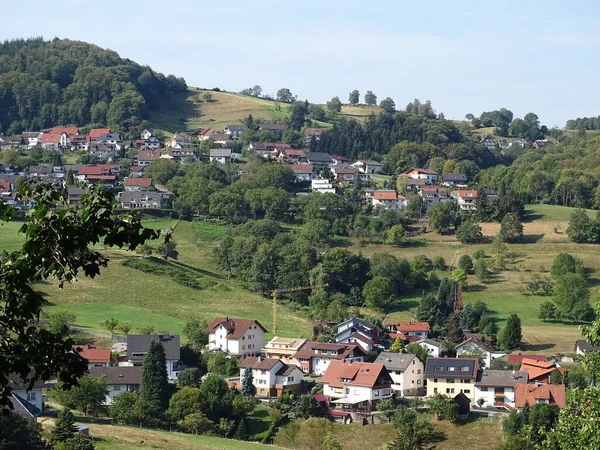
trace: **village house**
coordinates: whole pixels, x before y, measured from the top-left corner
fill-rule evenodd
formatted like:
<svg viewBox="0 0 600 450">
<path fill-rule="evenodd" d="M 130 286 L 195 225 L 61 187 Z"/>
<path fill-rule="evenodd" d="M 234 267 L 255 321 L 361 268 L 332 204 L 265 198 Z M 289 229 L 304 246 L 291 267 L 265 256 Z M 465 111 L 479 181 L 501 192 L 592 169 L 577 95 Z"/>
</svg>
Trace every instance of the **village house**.
<svg viewBox="0 0 600 450">
<path fill-rule="evenodd" d="M 162 209 L 165 202 L 168 196 L 162 192 L 156 192 L 144 190 L 140 190 L 138 191 L 123 191 L 118 194 L 118 202 L 123 209 Z"/>
<path fill-rule="evenodd" d="M 42 143 L 41 142 L 42 136 L 42 132 L 36 131 L 32 131 L 34 132 L 23 132 L 22 134 L 23 144 L 28 146 L 28 148 L 34 147 L 35 146 Z"/>
<path fill-rule="evenodd" d="M 144 141 L 144 147 L 148 149 L 158 149 L 160 146 L 160 142 L 157 137 L 151 136 L 149 138 Z"/>
<path fill-rule="evenodd" d="M 236 318 L 231 318 L 227 317 L 216 317 L 205 330 L 209 335 L 209 342 L 208 346 L 209 350 L 221 350 L 229 353 L 233 355 L 248 356 L 253 356 L 259 354 L 264 345 L 264 337 L 267 332 L 266 328 L 256 320 L 252 319 Z"/>
<path fill-rule="evenodd" d="M 329 193 L 336 194 L 336 189 L 328 178 L 313 178 L 311 181 L 311 191 L 317 193 Z"/>
<path fill-rule="evenodd" d="M 331 170 L 335 177 L 335 180 L 338 184 L 347 186 L 353 184 L 357 182 L 359 178 L 359 171 L 352 167 L 341 167 L 334 164 Z"/>
<path fill-rule="evenodd" d="M 233 139 L 239 139 L 242 134 L 248 129 L 245 125 L 227 125 L 224 130 L 225 135 L 226 134 L 230 134 Z"/>
<path fill-rule="evenodd" d="M 26 419 L 35 422 L 37 421 L 37 417 L 41 412 L 36 406 L 29 402 L 19 395 L 12 393 L 9 399 L 12 405 L 13 412 Z"/>
<path fill-rule="evenodd" d="M 436 184 L 438 179 L 438 173 L 430 169 L 420 168 L 415 168 L 403 174 L 414 180 L 425 180 L 426 184 Z"/>
<path fill-rule="evenodd" d="M 344 166 L 344 167 L 349 165 L 349 159 L 343 156 L 333 154 L 329 156 L 333 159 L 332 167 L 333 166 Z"/>
<path fill-rule="evenodd" d="M 357 362 L 332 361 L 321 380 L 324 395 L 332 398 L 331 404 L 342 405 L 365 411 L 373 411 L 380 400 L 393 397 L 392 387 L 393 381 L 384 364 Z"/>
<path fill-rule="evenodd" d="M 48 133 L 43 133 L 40 141 L 42 148 L 47 149 L 53 149 L 58 150 L 59 146 L 60 138 L 60 136 Z"/>
<path fill-rule="evenodd" d="M 467 186 L 467 182 L 468 180 L 466 174 L 442 174 L 442 180 L 441 184 L 447 186 L 452 187 L 463 188 Z"/>
<path fill-rule="evenodd" d="M 560 367 L 554 362 L 541 360 L 530 358 L 522 358 L 521 363 L 520 370 L 526 370 L 528 373 L 529 382 L 549 383 L 551 374 L 556 371 L 563 373 L 564 369 Z"/>
<path fill-rule="evenodd" d="M 427 338 L 428 339 L 421 339 L 414 341 L 417 344 L 425 349 L 430 357 L 439 357 L 441 352 L 441 343 L 435 340 Z"/>
<path fill-rule="evenodd" d="M 220 164 L 224 164 L 232 161 L 232 149 L 211 149 L 209 153 L 209 159 L 211 163 L 216 162 Z"/>
<path fill-rule="evenodd" d="M 123 392 L 135 392 L 140 391 L 142 371 L 142 366 L 108 366 L 106 367 L 92 367 L 90 370 L 90 377 L 105 379 L 108 392 L 105 401 L 106 406 L 112 404 L 115 398 Z"/>
<path fill-rule="evenodd" d="M 520 365 L 524 359 L 532 359 L 540 361 L 549 361 L 545 355 L 533 354 L 524 354 L 518 353 L 516 354 L 509 354 L 507 357 L 507 361 L 512 365 Z"/>
<path fill-rule="evenodd" d="M 384 351 L 378 355 L 374 362 L 385 366 L 393 381 L 392 389 L 397 396 L 419 396 L 424 394 L 424 364 L 416 355 L 407 353 L 396 353 Z"/>
<path fill-rule="evenodd" d="M 501 150 L 505 150 L 509 148 L 510 145 L 506 139 L 503 139 L 498 141 L 498 146 Z"/>
<path fill-rule="evenodd" d="M 253 384 L 256 389 L 256 397 L 281 397 L 286 390 L 297 394 L 301 392 L 302 383 L 304 376 L 303 372 L 294 364 L 288 364 L 279 359 L 273 358 L 247 357 L 239 364 L 240 372 L 240 380 L 243 380 L 245 369 L 249 367 L 252 369 L 253 380 Z"/>
<path fill-rule="evenodd" d="M 489 150 L 493 150 L 497 148 L 497 144 L 495 140 L 488 134 L 480 140 L 480 144 L 481 144 Z"/>
<path fill-rule="evenodd" d="M 397 193 L 395 190 L 372 190 L 367 198 L 367 200 L 373 207 L 380 208 L 387 210 L 398 210 L 403 208 L 407 206 L 408 203 L 407 198 Z"/>
<path fill-rule="evenodd" d="M 33 387 L 29 390 L 29 383 L 24 382 L 18 374 L 9 374 L 7 386 L 11 387 L 13 396 L 18 396 L 20 400 L 27 402 L 37 408 L 40 412 L 44 410 L 44 401 L 42 389 L 50 387 L 42 381 L 38 381 L 34 383 Z"/>
<path fill-rule="evenodd" d="M 0 135 L 0 148 L 4 149 L 4 150 L 12 148 L 20 148 L 23 143 L 23 141 L 22 136 L 18 135 L 10 136 L 6 136 Z"/>
<path fill-rule="evenodd" d="M 144 170 L 146 166 L 145 165 L 137 166 L 139 165 L 135 165 L 130 167 L 130 176 L 135 177 L 143 177 L 144 175 Z"/>
<path fill-rule="evenodd" d="M 326 153 L 320 152 L 305 152 L 304 156 L 299 158 L 298 161 L 299 164 L 308 164 L 312 165 L 316 167 L 323 167 L 332 165 L 333 161 L 330 155 Z"/>
<path fill-rule="evenodd" d="M 152 162 L 161 158 L 161 154 L 159 150 L 139 150 L 136 155 L 135 159 L 138 166 L 146 166 L 152 163 Z"/>
<path fill-rule="evenodd" d="M 278 157 L 282 159 L 285 163 L 290 164 L 296 164 L 300 158 L 305 157 L 305 151 L 298 149 L 283 149 L 279 152 Z"/>
<path fill-rule="evenodd" d="M 427 359 L 425 367 L 425 377 L 427 380 L 427 397 L 431 397 L 437 394 L 446 395 L 452 397 L 462 392 L 471 402 L 475 402 L 475 397 L 474 384 L 477 378 L 478 368 L 478 361 L 474 358 L 432 358 Z"/>
<path fill-rule="evenodd" d="M 11 182 L 7 181 L 0 181 L 0 199 L 4 204 L 16 207 L 18 206 L 18 193 Z"/>
<path fill-rule="evenodd" d="M 425 339 L 428 338 L 429 333 L 431 329 L 430 325 L 426 322 L 420 322 L 411 321 L 407 322 L 399 322 L 395 328 L 397 332 L 402 333 L 408 336 L 414 336 Z"/>
<path fill-rule="evenodd" d="M 509 148 L 513 146 L 514 145 L 521 147 L 519 148 L 524 148 L 526 145 L 526 141 L 522 139 L 515 139 L 509 143 Z"/>
<path fill-rule="evenodd" d="M 518 384 L 515 388 L 515 405 L 519 410 L 523 408 L 526 403 L 530 406 L 537 404 L 555 404 L 560 408 L 566 408 L 565 389 L 565 385 L 559 384 L 535 384 Z"/>
<path fill-rule="evenodd" d="M 352 317 L 347 320 L 337 325 L 336 343 L 358 344 L 367 352 L 373 350 L 373 345 L 378 342 L 379 332 L 377 325 L 362 319 Z"/>
<path fill-rule="evenodd" d="M 286 129 L 286 125 L 282 124 L 259 124 L 259 130 L 268 132 L 273 133 L 283 134 L 283 133 Z"/>
<path fill-rule="evenodd" d="M 548 146 L 554 145 L 554 142 L 550 140 L 546 139 L 541 139 L 543 140 L 535 140 L 532 144 L 532 145 L 535 149 L 539 149 L 544 148 Z"/>
<path fill-rule="evenodd" d="M 172 148 L 181 148 L 192 144 L 192 138 L 189 133 L 182 132 L 177 132 L 171 139 L 170 144 Z"/>
<path fill-rule="evenodd" d="M 81 135 L 77 136 L 74 136 L 71 140 L 70 144 L 71 146 L 71 150 L 75 151 L 78 150 L 89 150 L 91 143 L 90 139 L 88 135 Z"/>
<path fill-rule="evenodd" d="M 101 144 L 110 145 L 116 145 L 121 142 L 121 138 L 120 134 L 116 133 L 105 133 L 100 135 L 99 141 Z"/>
<path fill-rule="evenodd" d="M 89 179 L 90 176 L 107 176 L 111 175 L 116 177 L 119 173 L 119 166 L 117 165 L 99 164 L 101 165 L 91 165 L 82 167 L 78 172 L 75 178 L 81 181 L 85 181 Z"/>
<path fill-rule="evenodd" d="M 326 131 L 326 129 L 324 128 L 320 128 L 308 127 L 303 130 L 305 131 L 304 132 L 305 142 L 310 142 L 314 136 L 315 141 L 316 140 L 320 140 L 320 137 L 322 133 Z"/>
<path fill-rule="evenodd" d="M 111 132 L 109 128 L 94 128 L 96 129 L 91 129 L 88 136 L 90 141 L 93 142 L 99 142 L 102 135 L 110 134 Z"/>
<path fill-rule="evenodd" d="M 179 148 L 181 149 L 173 148 L 168 152 L 168 157 L 176 162 L 180 163 L 184 163 L 188 161 L 192 161 L 196 159 L 196 150 L 192 147 L 188 147 L 184 148 Z M 165 155 L 161 155 L 162 159 Z"/>
<path fill-rule="evenodd" d="M 141 133 L 140 135 L 141 139 L 145 141 L 149 139 L 149 138 L 153 136 L 152 132 L 150 130 L 146 129 L 144 129 Z"/>
<path fill-rule="evenodd" d="M 295 165 L 289 166 L 292 170 L 294 172 L 295 180 L 298 182 L 306 181 L 310 181 L 312 178 L 314 168 L 313 165 L 303 164 L 299 165 Z"/>
<path fill-rule="evenodd" d="M 78 205 L 80 201 L 82 196 L 89 193 L 89 189 L 85 188 L 75 187 L 69 187 L 68 190 L 68 197 L 67 197 L 69 205 L 74 206 L 74 205 Z"/>
<path fill-rule="evenodd" d="M 380 172 L 383 168 L 383 164 L 375 161 L 369 160 L 358 160 L 350 165 L 358 170 L 362 173 L 367 174 L 375 174 Z"/>
<path fill-rule="evenodd" d="M 148 352 L 151 342 L 158 342 L 162 344 L 165 350 L 167 373 L 168 379 L 175 380 L 180 371 L 184 369 L 183 364 L 180 360 L 180 335 L 164 335 L 127 335 L 127 355 L 128 365 L 141 366 L 144 359 Z"/>
<path fill-rule="evenodd" d="M 89 149 L 91 154 L 97 157 L 101 160 L 111 160 L 111 161 L 115 159 L 115 155 L 116 147 L 115 145 L 111 145 L 99 143 L 94 143 L 96 144 L 91 144 Z"/>
<path fill-rule="evenodd" d="M 232 137 L 230 134 L 218 133 L 214 133 L 209 136 L 209 137 L 212 141 L 214 144 L 225 145 L 229 142 L 232 141 Z"/>
<path fill-rule="evenodd" d="M 355 344 L 323 343 L 312 341 L 307 341 L 298 351 L 293 357 L 297 360 L 300 368 L 304 373 L 309 374 L 321 375 L 325 372 L 332 361 L 364 361 L 368 353 L 359 345 Z"/>
<path fill-rule="evenodd" d="M 261 352 L 265 354 L 267 358 L 273 358 L 282 360 L 284 363 L 288 364 L 299 365 L 295 355 L 307 341 L 306 339 L 296 338 L 286 338 L 275 336 L 269 341 L 261 351 Z"/>
<path fill-rule="evenodd" d="M 421 187 L 418 187 L 418 193 L 428 205 L 433 205 L 431 204 L 437 203 L 454 202 L 454 200 L 449 194 L 445 188 L 434 186 L 425 186 Z"/>
<path fill-rule="evenodd" d="M 577 340 L 575 343 L 574 351 L 576 355 L 584 355 L 586 351 L 587 352 L 596 352 L 600 351 L 600 346 L 592 346 L 585 340 Z"/>
<path fill-rule="evenodd" d="M 460 210 L 467 211 L 475 211 L 477 206 L 477 198 L 478 194 L 476 190 L 457 190 L 457 203 Z"/>
<path fill-rule="evenodd" d="M 198 137 L 201 141 L 210 139 L 210 136 L 213 134 L 217 133 L 216 130 L 210 129 L 204 129 L 199 132 Z"/>
<path fill-rule="evenodd" d="M 50 130 L 49 134 L 58 137 L 58 142 L 59 146 L 64 148 L 69 146 L 71 139 L 79 134 L 78 128 L 74 127 L 55 127 Z"/>
<path fill-rule="evenodd" d="M 152 184 L 152 178 L 142 177 L 128 177 L 125 182 L 125 191 L 144 191 L 148 189 Z"/>
<path fill-rule="evenodd" d="M 95 367 L 109 367 L 111 360 L 111 349 L 100 349 L 88 344 L 83 345 L 73 345 L 73 350 L 79 353 L 81 357 L 82 357 L 88 361 L 88 369 Z"/>
<path fill-rule="evenodd" d="M 517 385 L 528 383 L 527 371 L 503 370 L 493 370 L 485 369 L 479 371 L 477 380 L 475 383 L 475 394 L 473 403 L 485 408 L 505 408 L 511 411 L 515 406 L 515 392 Z"/>
<path fill-rule="evenodd" d="M 503 352 L 494 350 L 490 345 L 482 340 L 481 335 L 471 335 L 461 343 L 454 347 L 457 356 L 466 355 L 474 356 L 475 355 L 481 355 L 482 361 L 483 363 L 482 368 L 490 368 L 491 366 L 492 360 L 507 355 Z"/>
</svg>

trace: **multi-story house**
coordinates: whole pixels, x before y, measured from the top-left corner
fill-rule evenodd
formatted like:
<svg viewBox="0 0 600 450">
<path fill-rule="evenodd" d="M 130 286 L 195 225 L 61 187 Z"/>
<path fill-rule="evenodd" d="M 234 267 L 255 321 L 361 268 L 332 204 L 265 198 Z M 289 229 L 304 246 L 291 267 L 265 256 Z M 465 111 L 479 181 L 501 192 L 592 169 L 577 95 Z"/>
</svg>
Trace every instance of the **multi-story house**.
<svg viewBox="0 0 600 450">
<path fill-rule="evenodd" d="M 301 392 L 301 384 L 305 374 L 294 364 L 288 364 L 279 359 L 274 358 L 246 357 L 240 364 L 240 380 L 243 380 L 245 370 L 249 367 L 252 371 L 253 379 L 253 384 L 256 389 L 256 396 L 261 397 L 278 397 L 282 396 L 284 391 L 290 391 L 296 393 Z"/>
<path fill-rule="evenodd" d="M 384 351 L 380 353 L 374 362 L 385 366 L 393 381 L 392 388 L 396 395 L 401 396 L 415 396 L 424 394 L 424 364 L 416 355 L 407 353 L 396 353 Z"/>
<path fill-rule="evenodd" d="M 209 350 L 221 350 L 229 353 L 233 355 L 247 356 L 251 356 L 259 354 L 264 345 L 264 337 L 267 332 L 266 328 L 255 319 L 220 317 L 216 317 L 205 330 L 209 335 Z"/>
<path fill-rule="evenodd" d="M 90 377 L 100 377 L 105 379 L 107 386 L 107 393 L 105 401 L 106 406 L 112 404 L 115 398 L 123 392 L 135 392 L 140 390 L 142 370 L 142 366 L 110 366 L 108 367 L 92 367 L 90 370 Z"/>
<path fill-rule="evenodd" d="M 480 143 L 489 150 L 493 150 L 497 148 L 497 142 L 489 135 L 487 135 L 481 139 Z"/>
<path fill-rule="evenodd" d="M 414 342 L 422 347 L 427 350 L 429 357 L 439 357 L 441 352 L 441 344 L 437 341 L 432 339 L 426 338 L 428 339 L 420 339 Z"/>
<path fill-rule="evenodd" d="M 152 178 L 144 177 L 128 177 L 125 182 L 125 191 L 145 191 L 151 187 L 152 183 Z"/>
<path fill-rule="evenodd" d="M 266 344 L 262 350 L 268 359 L 269 358 L 279 359 L 288 364 L 298 365 L 298 361 L 295 355 L 307 341 L 306 339 L 296 338 L 286 338 L 275 336 Z"/>
<path fill-rule="evenodd" d="M 8 374 L 8 381 L 7 385 L 12 389 L 12 395 L 20 397 L 17 400 L 21 399 L 37 408 L 40 412 L 44 410 L 44 401 L 42 389 L 49 387 L 47 384 L 42 381 L 38 381 L 29 389 L 29 382 L 24 382 L 18 374 Z"/>
<path fill-rule="evenodd" d="M 426 184 L 432 185 L 437 183 L 438 177 L 438 173 L 430 169 L 419 168 L 415 168 L 403 174 L 410 178 L 416 180 L 420 179 L 421 180 L 425 180 Z"/>
<path fill-rule="evenodd" d="M 350 167 L 342 167 L 334 165 L 331 170 L 334 175 L 337 182 L 342 185 L 351 185 L 357 182 L 359 178 L 358 176 L 359 172 L 356 168 Z"/>
<path fill-rule="evenodd" d="M 492 360 L 507 355 L 503 352 L 494 350 L 490 344 L 482 341 L 481 335 L 471 335 L 466 339 L 455 347 L 456 355 L 460 356 L 465 354 L 470 355 L 480 355 L 483 363 L 482 367 L 489 368 L 491 367 Z"/>
<path fill-rule="evenodd" d="M 458 190 L 457 195 L 457 203 L 460 210 L 467 211 L 475 211 L 477 206 L 477 198 L 478 194 L 476 190 Z"/>
<path fill-rule="evenodd" d="M 366 358 L 367 353 L 360 345 L 354 344 L 324 343 L 311 341 L 307 341 L 294 356 L 297 361 L 300 368 L 303 372 L 309 374 L 322 375 L 333 361 L 354 361 L 361 362 Z"/>
<path fill-rule="evenodd" d="M 467 187 L 467 182 L 468 180 L 466 174 L 442 174 L 442 184 L 446 186 L 461 188 Z"/>
<path fill-rule="evenodd" d="M 379 336 L 379 328 L 374 324 L 365 320 L 354 317 L 351 318 L 337 325 L 336 342 L 341 343 L 354 344 L 358 344 L 367 352 L 372 350 L 374 345 L 377 344 Z"/>
<path fill-rule="evenodd" d="M 394 190 L 367 190 L 365 193 L 365 200 L 374 207 L 389 210 L 398 210 L 407 206 L 408 202 L 406 198 L 398 193 Z"/>
<path fill-rule="evenodd" d="M 247 130 L 247 127 L 243 125 L 227 125 L 224 130 L 225 135 L 226 134 L 230 134 L 233 139 L 239 139 L 242 134 Z"/>
<path fill-rule="evenodd" d="M 80 354 L 80 356 L 88 361 L 88 369 L 95 367 L 109 367 L 111 360 L 111 349 L 100 349 L 95 347 L 88 344 L 84 345 L 73 345 L 73 349 Z"/>
<path fill-rule="evenodd" d="M 232 161 L 232 149 L 211 149 L 209 153 L 209 158 L 210 162 L 216 162 L 220 164 L 224 164 Z"/>
<path fill-rule="evenodd" d="M 380 400 L 392 397 L 393 393 L 392 388 L 393 380 L 384 365 L 374 363 L 333 361 L 321 379 L 323 386 L 323 395 L 333 398 L 332 403 L 348 405 L 360 410 L 371 411 L 375 409 L 377 404 Z"/>
<path fill-rule="evenodd" d="M 515 407 L 518 409 L 522 409 L 526 403 L 530 406 L 537 404 L 555 404 L 560 408 L 565 408 L 566 404 L 565 393 L 565 385 L 559 384 L 537 384 L 518 384 L 515 388 Z"/>
<path fill-rule="evenodd" d="M 475 395 L 474 384 L 477 378 L 478 366 L 478 361 L 474 358 L 428 358 L 425 367 L 425 377 L 427 380 L 427 397 L 431 397 L 437 394 L 447 395 L 453 397 L 462 392 L 473 403 L 475 400 Z"/>
<path fill-rule="evenodd" d="M 152 162 L 161 158 L 161 154 L 159 150 L 141 150 L 137 152 L 136 159 L 138 166 L 145 166 L 151 164 Z"/>
<path fill-rule="evenodd" d="M 183 364 L 180 360 L 180 335 L 127 335 L 127 357 L 128 363 L 125 365 L 141 366 L 152 342 L 160 342 L 165 350 L 167 375 L 170 380 L 175 380 L 180 371 L 184 369 Z"/>
<path fill-rule="evenodd" d="M 479 371 L 477 380 L 475 383 L 475 390 L 474 403 L 484 408 L 491 407 L 502 407 L 510 410 L 515 407 L 515 390 L 518 384 L 527 384 L 528 378 L 526 371 L 504 370 L 492 370 L 484 369 Z"/>
<path fill-rule="evenodd" d="M 350 165 L 358 170 L 362 173 L 367 174 L 375 174 L 381 172 L 383 168 L 383 164 L 375 161 L 369 160 L 358 160 Z"/>
<path fill-rule="evenodd" d="M 398 333 L 402 333 L 408 336 L 415 336 L 424 339 L 428 338 L 429 333 L 431 330 L 430 325 L 426 322 L 420 322 L 410 321 L 408 322 L 399 322 L 396 326 L 396 330 Z"/>
</svg>

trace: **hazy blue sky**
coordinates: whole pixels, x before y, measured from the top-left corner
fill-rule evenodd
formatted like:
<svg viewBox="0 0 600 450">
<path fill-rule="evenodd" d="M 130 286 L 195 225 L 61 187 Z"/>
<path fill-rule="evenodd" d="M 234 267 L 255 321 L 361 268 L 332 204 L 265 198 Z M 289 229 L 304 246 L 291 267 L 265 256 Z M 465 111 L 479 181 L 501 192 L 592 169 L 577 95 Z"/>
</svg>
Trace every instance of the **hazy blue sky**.
<svg viewBox="0 0 600 450">
<path fill-rule="evenodd" d="M 380 100 L 389 95 L 401 109 L 413 98 L 430 99 L 438 112 L 443 111 L 447 118 L 463 118 L 465 114 L 507 107 L 520 117 L 530 111 L 537 113 L 544 124 L 563 126 L 568 118 L 600 115 L 600 92 L 598 88 L 600 64 L 600 2 L 592 0 L 554 1 L 511 0 L 502 2 L 438 0 L 402 1 L 302 0 L 204 1 L 182 0 L 23 0 L 9 2 L 1 8 L 4 19 L 0 32 L 2 38 L 38 36 L 85 40 L 114 50 L 124 56 L 163 72 L 184 76 L 190 86 L 218 87 L 234 91 L 260 83 L 265 93 L 273 94 L 281 87 L 289 87 L 299 98 L 322 103 L 336 94 L 345 102 L 350 90 L 374 91 Z"/>
</svg>

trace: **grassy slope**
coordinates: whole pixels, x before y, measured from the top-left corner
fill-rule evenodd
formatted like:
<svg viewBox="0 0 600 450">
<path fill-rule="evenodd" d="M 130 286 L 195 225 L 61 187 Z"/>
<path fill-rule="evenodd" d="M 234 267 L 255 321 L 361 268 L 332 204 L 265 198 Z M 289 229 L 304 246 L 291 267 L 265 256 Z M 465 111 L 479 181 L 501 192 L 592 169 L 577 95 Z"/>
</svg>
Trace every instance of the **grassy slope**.
<svg viewBox="0 0 600 450">
<path fill-rule="evenodd" d="M 201 226 L 197 232 L 195 223 L 179 222 L 175 227 L 173 235 L 178 246 L 179 260 L 172 263 L 196 271 L 199 276 L 209 277 L 217 281 L 217 286 L 203 290 L 196 290 L 183 286 L 164 276 L 144 273 L 122 265 L 123 259 L 137 255 L 115 250 L 105 250 L 112 261 L 97 279 L 80 278 L 78 282 L 66 286 L 62 291 L 54 284 L 44 284 L 40 289 L 47 293 L 50 308 L 65 308 L 77 315 L 77 325 L 94 330 L 99 330 L 101 321 L 111 317 L 130 322 L 135 330 L 146 325 L 152 325 L 157 330 L 180 333 L 187 320 L 193 316 L 210 320 L 219 315 L 258 318 L 269 330 L 272 326 L 271 300 L 241 288 L 236 282 L 227 279 L 217 267 L 212 252 L 218 238 L 224 230 L 213 225 Z M 311 337 L 311 322 L 301 313 L 294 312 L 280 305 L 279 314 L 279 334 L 283 336 L 294 336 Z M 15 251 L 23 240 L 16 235 L 17 223 L 11 223 L 0 228 L 0 247 Z M 148 221 L 144 225 L 156 228 L 173 227 L 177 221 L 169 220 Z"/>
</svg>

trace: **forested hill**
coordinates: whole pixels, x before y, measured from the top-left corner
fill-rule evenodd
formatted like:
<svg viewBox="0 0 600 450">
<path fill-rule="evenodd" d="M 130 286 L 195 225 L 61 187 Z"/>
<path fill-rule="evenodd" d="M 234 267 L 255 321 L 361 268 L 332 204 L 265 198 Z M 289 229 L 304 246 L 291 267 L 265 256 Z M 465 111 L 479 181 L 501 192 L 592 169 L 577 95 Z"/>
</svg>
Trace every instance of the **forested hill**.
<svg viewBox="0 0 600 450">
<path fill-rule="evenodd" d="M 28 130 L 38 130 L 59 125 L 73 124 L 79 127 L 95 127 L 106 126 L 130 138 L 144 127 L 149 110 L 159 109 L 166 96 L 188 89 L 184 79 L 155 72 L 149 66 L 142 66 L 130 60 L 121 58 L 116 52 L 83 42 L 60 39 L 46 41 L 41 38 L 6 41 L 0 44 L 0 133 L 13 134 Z"/>
</svg>

